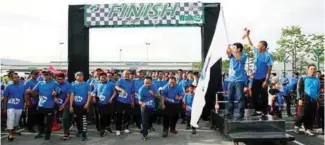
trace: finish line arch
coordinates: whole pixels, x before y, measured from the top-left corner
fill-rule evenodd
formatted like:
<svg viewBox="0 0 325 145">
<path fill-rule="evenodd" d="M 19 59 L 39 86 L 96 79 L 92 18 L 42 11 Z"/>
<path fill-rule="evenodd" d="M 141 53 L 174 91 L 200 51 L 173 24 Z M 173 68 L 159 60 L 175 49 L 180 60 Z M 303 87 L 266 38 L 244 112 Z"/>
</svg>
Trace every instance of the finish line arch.
<svg viewBox="0 0 325 145">
<path fill-rule="evenodd" d="M 204 61 L 207 54 L 213 38 L 220 11 L 220 3 L 203 3 L 195 2 L 191 3 L 135 3 L 129 4 L 125 3 L 113 4 L 77 5 L 69 5 L 68 18 L 68 78 L 70 82 L 74 80 L 74 72 L 81 71 L 85 74 L 89 74 L 89 29 L 99 27 L 105 27 L 109 28 L 122 27 L 128 28 L 137 27 L 201 27 L 201 60 Z M 88 75 L 85 75 L 85 79 L 88 79 Z"/>
<path fill-rule="evenodd" d="M 74 73 L 81 70 L 85 75 L 85 79 L 88 80 L 89 66 L 89 28 L 104 27 L 110 28 L 119 27 L 185 27 L 201 27 L 201 60 L 204 62 L 209 50 L 215 31 L 221 7 L 219 3 L 198 3 L 160 3 L 114 4 L 81 5 L 70 5 L 68 12 L 68 76 L 69 82 L 75 81 Z M 206 89 L 205 98 L 206 103 L 203 112 L 203 117 L 209 116 L 210 112 L 209 112 L 214 106 L 216 97 L 216 92 L 222 87 L 221 58 L 209 69 L 213 75 L 210 75 L 209 80 L 210 80 Z"/>
</svg>

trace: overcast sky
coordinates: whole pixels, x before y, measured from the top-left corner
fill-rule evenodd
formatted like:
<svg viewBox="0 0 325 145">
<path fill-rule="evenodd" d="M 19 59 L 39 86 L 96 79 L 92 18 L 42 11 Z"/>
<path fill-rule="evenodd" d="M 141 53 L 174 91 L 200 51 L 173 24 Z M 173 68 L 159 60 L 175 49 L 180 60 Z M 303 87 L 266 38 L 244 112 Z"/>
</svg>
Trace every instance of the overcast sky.
<svg viewBox="0 0 325 145">
<path fill-rule="evenodd" d="M 156 0 L 2 0 L 0 3 L 1 7 L 0 12 L 0 57 L 5 58 L 26 60 L 34 62 L 47 62 L 55 60 L 67 60 L 67 38 L 68 4 L 88 4 L 144 2 L 159 2 Z M 120 59 L 119 49 L 122 49 L 121 58 L 122 61 L 146 61 L 147 59 L 145 42 L 150 42 L 148 61 L 200 61 L 200 28 L 195 28 L 177 27 L 179 28 L 129 28 L 91 29 L 90 34 L 90 61 L 117 61 Z M 241 37 L 245 27 L 251 28 L 252 34 L 252 39 L 256 42 L 263 39 L 268 41 L 272 52 L 277 46 L 275 41 L 279 39 L 282 27 L 293 25 L 300 25 L 304 33 L 311 34 L 311 33 L 324 34 L 324 0 L 225 0 L 217 2 L 222 2 L 230 42 L 242 42 Z M 222 16 L 220 16 L 212 46 L 213 49 L 223 48 L 228 45 L 224 26 Z M 192 0 L 177 0 L 178 2 L 196 2 Z M 177 2 L 169 0 L 160 0 L 161 2 Z M 204 0 L 201 2 L 213 2 L 213 0 Z M 57 43 L 62 42 L 66 43 L 61 46 Z"/>
</svg>

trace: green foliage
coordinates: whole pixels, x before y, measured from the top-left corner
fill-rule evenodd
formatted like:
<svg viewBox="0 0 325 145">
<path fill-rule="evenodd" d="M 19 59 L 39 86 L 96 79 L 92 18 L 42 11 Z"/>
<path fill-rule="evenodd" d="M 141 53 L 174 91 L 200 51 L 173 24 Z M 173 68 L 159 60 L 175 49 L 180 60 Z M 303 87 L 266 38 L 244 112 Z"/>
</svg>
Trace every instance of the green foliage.
<svg viewBox="0 0 325 145">
<path fill-rule="evenodd" d="M 202 62 L 194 62 L 192 65 L 193 68 L 197 71 L 201 71 L 202 69 L 202 64 L 203 66 Z"/>
<path fill-rule="evenodd" d="M 246 54 L 248 58 L 246 63 L 247 65 L 247 70 L 250 70 L 250 65 L 253 63 L 254 59 L 254 54 L 253 50 L 248 44 L 244 44 L 243 54 L 244 52 Z"/>
<path fill-rule="evenodd" d="M 222 72 L 228 72 L 230 61 L 229 59 L 223 59 L 222 62 Z"/>
<path fill-rule="evenodd" d="M 306 58 L 311 55 L 312 59 L 312 60 L 316 60 L 316 53 L 314 52 L 322 53 L 321 57 L 319 58 L 323 59 L 325 57 L 322 57 L 324 49 L 324 35 L 308 35 L 302 34 L 301 29 L 299 26 L 291 26 L 282 29 L 281 37 L 280 38 L 277 42 L 279 46 L 273 54 L 274 60 L 282 62 L 284 62 L 287 57 L 288 59 L 287 63 L 288 62 L 292 64 L 292 70 L 296 72 L 298 68 L 301 71 L 308 63 Z"/>
</svg>

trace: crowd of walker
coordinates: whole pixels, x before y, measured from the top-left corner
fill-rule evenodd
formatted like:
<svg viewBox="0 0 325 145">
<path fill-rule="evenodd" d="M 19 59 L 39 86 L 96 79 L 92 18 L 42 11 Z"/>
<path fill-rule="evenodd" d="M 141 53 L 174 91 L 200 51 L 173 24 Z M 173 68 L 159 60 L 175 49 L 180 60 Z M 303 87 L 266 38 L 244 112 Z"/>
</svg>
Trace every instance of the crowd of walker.
<svg viewBox="0 0 325 145">
<path fill-rule="evenodd" d="M 15 135 L 20 134 L 18 130 L 21 124 L 25 124 L 29 132 L 36 133 L 34 129 L 36 124 L 38 128 L 35 139 L 41 139 L 50 140 L 52 129 L 52 121 L 62 117 L 63 131 L 63 140 L 71 139 L 70 130 L 76 125 L 77 131 L 76 137 L 80 137 L 83 141 L 87 140 L 87 127 L 90 121 L 94 118 L 99 135 L 103 137 L 112 132 L 111 124 L 115 124 L 115 132 L 118 137 L 123 133 L 130 133 L 129 125 L 133 122 L 140 131 L 143 140 L 147 139 L 149 132 L 155 131 L 153 123 L 162 124 L 163 128 L 162 136 L 167 137 L 169 132 L 177 135 L 176 124 L 181 116 L 182 123 L 187 123 L 186 129 L 192 129 L 192 134 L 196 134 L 196 129 L 190 125 L 192 105 L 196 87 L 198 83 L 199 74 L 191 71 L 184 73 L 179 69 L 176 74 L 171 72 L 155 71 L 144 76 L 144 70 L 130 71 L 125 69 L 121 75 L 113 70 L 105 71 L 100 68 L 90 74 L 90 78 L 85 82 L 83 72 L 75 72 L 75 81 L 69 83 L 64 73 L 53 74 L 48 70 L 39 71 L 35 70 L 31 71 L 26 81 L 22 79 L 13 70 L 8 73 L 9 80 L 1 82 L 2 110 L 2 115 L 6 120 L 6 125 L 8 132 L 8 141 L 14 141 Z M 261 120 L 266 120 L 268 114 L 281 119 L 285 101 L 288 116 L 292 116 L 291 111 L 291 106 L 296 106 L 294 133 L 299 133 L 299 129 L 303 127 L 307 135 L 313 136 L 314 123 L 323 129 L 320 133 L 324 134 L 324 78 L 313 64 L 308 65 L 306 75 L 300 77 L 297 72 L 289 79 L 284 71 L 279 79 L 272 73 L 273 57 L 268 51 L 267 41 L 260 41 L 255 48 L 249 37 L 250 31 L 246 29 L 244 37 L 253 50 L 255 58 L 254 63 L 255 67 L 254 71 L 245 72 L 245 65 L 247 57 L 243 52 L 243 46 L 240 42 L 229 45 L 226 53 L 230 60 L 229 72 L 224 74 L 223 80 L 225 95 L 228 101 L 226 119 L 244 120 L 245 108 L 255 109 L 254 115 L 259 115 Z M 235 105 L 239 111 L 239 116 L 234 117 Z M 238 101 L 236 106 L 234 101 Z"/>
</svg>

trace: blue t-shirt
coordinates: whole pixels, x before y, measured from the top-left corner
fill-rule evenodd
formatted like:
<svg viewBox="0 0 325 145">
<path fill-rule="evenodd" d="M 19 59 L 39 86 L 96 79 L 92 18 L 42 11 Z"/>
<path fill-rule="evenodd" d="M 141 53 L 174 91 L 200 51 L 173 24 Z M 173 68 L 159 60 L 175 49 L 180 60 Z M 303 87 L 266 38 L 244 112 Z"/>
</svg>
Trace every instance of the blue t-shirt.
<svg viewBox="0 0 325 145">
<path fill-rule="evenodd" d="M 297 85 L 299 78 L 297 77 L 292 77 L 289 81 L 290 91 L 296 91 L 297 89 Z"/>
<path fill-rule="evenodd" d="M 32 89 L 37 85 L 38 81 L 33 79 L 28 79 L 30 80 L 27 80 L 25 84 L 26 90 L 30 88 L 31 89 Z M 36 105 L 37 103 L 37 99 L 33 97 L 30 97 L 30 101 L 32 105 Z"/>
<path fill-rule="evenodd" d="M 47 82 L 45 81 L 39 81 L 35 87 L 34 86 L 34 91 L 39 93 L 39 99 L 38 106 L 42 108 L 54 108 L 54 96 L 52 94 L 53 91 L 57 91 L 55 92 L 60 93 L 60 89 L 58 85 L 54 80 L 51 80 Z"/>
<path fill-rule="evenodd" d="M 307 76 L 305 77 L 304 78 L 304 92 L 309 96 L 315 100 L 317 100 L 319 98 L 320 94 L 320 89 L 321 85 L 320 81 L 317 77 L 313 77 Z"/>
<path fill-rule="evenodd" d="M 78 106 L 82 106 L 86 104 L 88 99 L 88 93 L 92 92 L 91 91 L 90 85 L 88 83 L 84 82 L 80 82 L 74 81 L 76 82 L 72 83 L 72 92 L 74 95 L 74 105 Z"/>
<path fill-rule="evenodd" d="M 37 79 L 37 81 L 44 81 L 44 76 L 42 75 L 43 76 L 39 76 Z"/>
<path fill-rule="evenodd" d="M 139 101 L 141 101 L 146 104 L 147 107 L 151 109 L 154 109 L 156 105 L 155 102 L 155 97 L 150 94 L 149 92 L 150 90 L 153 91 L 154 94 L 157 94 L 158 92 L 157 87 L 154 85 L 149 86 L 151 87 L 147 87 L 144 85 L 142 86 L 141 86 L 138 93 L 139 95 Z"/>
<path fill-rule="evenodd" d="M 91 83 L 93 83 L 93 86 L 89 86 L 91 87 L 91 91 L 95 90 L 93 89 L 96 88 L 100 81 L 99 78 L 95 78 L 93 79 L 92 79 Z"/>
<path fill-rule="evenodd" d="M 276 95 L 276 99 L 274 103 L 275 106 L 282 108 L 284 107 L 283 104 L 283 99 L 281 93 L 277 93 Z"/>
<path fill-rule="evenodd" d="M 25 85 L 21 83 L 19 83 L 16 85 L 12 83 L 7 85 L 4 91 L 4 96 L 7 97 L 8 97 L 7 108 L 18 109 L 23 109 L 24 107 L 24 96 L 26 89 L 25 90 Z"/>
<path fill-rule="evenodd" d="M 183 79 L 179 82 L 179 86 L 183 89 L 184 92 L 186 88 L 186 87 L 190 86 L 190 81 L 187 79 Z"/>
<path fill-rule="evenodd" d="M 191 111 L 192 110 L 192 106 L 194 97 L 194 94 L 192 93 L 186 93 L 184 96 L 183 101 L 186 106 L 186 111 Z"/>
<path fill-rule="evenodd" d="M 135 92 L 135 96 L 134 100 L 135 102 L 133 103 L 138 104 L 139 100 L 139 93 L 138 95 L 139 90 L 144 84 L 144 78 L 135 78 L 134 81 Z"/>
<path fill-rule="evenodd" d="M 63 84 L 58 84 L 59 87 L 61 91 L 60 92 L 58 100 L 56 104 L 59 106 L 61 106 L 69 95 L 70 95 L 72 91 L 72 87 L 70 83 L 66 82 L 61 83 Z M 69 103 L 67 103 L 65 107 L 65 108 L 69 108 Z"/>
<path fill-rule="evenodd" d="M 125 80 L 124 78 L 117 80 L 116 86 L 120 87 L 121 88 L 126 91 L 126 95 L 124 97 L 122 92 L 119 92 L 119 94 L 117 100 L 117 101 L 122 103 L 131 104 L 132 102 L 132 92 L 133 94 L 135 90 L 134 85 L 134 84 L 133 80 Z"/>
<path fill-rule="evenodd" d="M 268 67 L 273 65 L 273 58 L 271 54 L 265 51 L 266 52 L 261 53 L 256 49 L 258 48 L 254 48 L 254 53 L 255 57 L 254 64 L 255 66 L 254 79 L 262 79 L 266 78 L 267 72 L 268 71 Z"/>
<path fill-rule="evenodd" d="M 180 103 L 177 99 L 176 101 L 176 96 L 181 96 L 183 95 L 183 91 L 181 87 L 178 85 L 173 86 L 175 87 L 170 87 L 170 85 L 168 84 L 164 86 L 162 91 L 162 95 L 165 99 L 165 102 L 170 102 L 168 103 L 176 104 Z"/>
<path fill-rule="evenodd" d="M 228 81 L 231 82 L 245 82 L 247 76 L 245 72 L 245 63 L 248 55 L 241 53 L 240 52 L 241 60 L 237 60 L 232 54 L 229 56 L 230 61 L 229 70 L 229 76 Z"/>
<path fill-rule="evenodd" d="M 168 82 L 167 80 L 163 79 L 157 79 L 153 81 L 154 85 L 155 83 L 159 90 L 160 87 L 164 87 Z"/>
<path fill-rule="evenodd" d="M 282 90 L 283 88 L 282 92 L 282 95 L 285 96 L 289 96 L 290 90 L 289 86 L 285 85 L 287 86 L 283 86 Z"/>
<path fill-rule="evenodd" d="M 289 79 L 285 77 L 282 77 L 278 80 L 282 83 L 287 82 L 289 82 Z M 283 84 L 282 86 L 285 87 L 283 86 L 287 86 L 287 84 Z"/>
<path fill-rule="evenodd" d="M 108 82 L 100 83 L 98 84 L 94 90 L 95 95 L 98 97 L 97 106 L 103 106 L 108 104 L 110 99 L 112 96 L 115 90 L 115 88 L 114 83 L 106 81 Z"/>
</svg>

